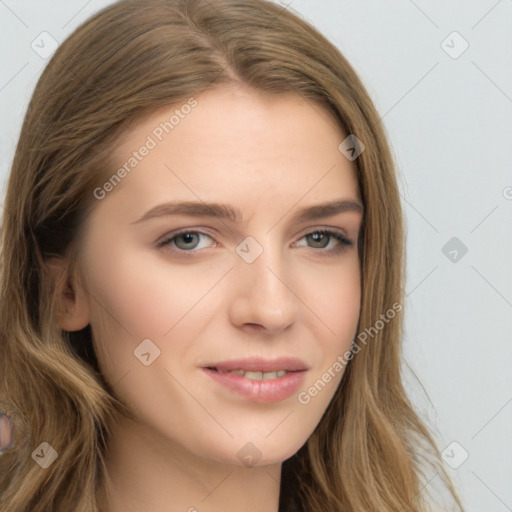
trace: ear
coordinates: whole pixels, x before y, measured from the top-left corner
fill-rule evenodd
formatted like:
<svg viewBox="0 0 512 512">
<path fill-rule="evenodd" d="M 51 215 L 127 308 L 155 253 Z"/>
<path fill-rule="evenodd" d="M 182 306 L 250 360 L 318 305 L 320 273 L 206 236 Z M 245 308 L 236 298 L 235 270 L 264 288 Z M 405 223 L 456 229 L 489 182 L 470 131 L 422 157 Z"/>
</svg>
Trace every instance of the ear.
<svg viewBox="0 0 512 512">
<path fill-rule="evenodd" d="M 90 314 L 88 296 L 76 277 L 69 274 L 67 263 L 63 258 L 57 257 L 51 257 L 45 261 L 53 277 L 56 288 L 58 312 L 58 319 L 61 329 L 68 331 L 77 331 L 82 329 L 88 325 L 90 321 Z"/>
</svg>

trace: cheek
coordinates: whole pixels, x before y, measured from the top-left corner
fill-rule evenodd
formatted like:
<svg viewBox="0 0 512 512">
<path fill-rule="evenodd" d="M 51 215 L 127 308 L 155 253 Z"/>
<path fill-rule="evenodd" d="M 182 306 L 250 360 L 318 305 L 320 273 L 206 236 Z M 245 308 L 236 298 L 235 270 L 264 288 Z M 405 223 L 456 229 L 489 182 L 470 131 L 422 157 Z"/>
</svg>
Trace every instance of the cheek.
<svg viewBox="0 0 512 512">
<path fill-rule="evenodd" d="M 161 337 L 183 316 L 201 290 L 197 290 L 201 279 L 200 275 L 189 275 L 185 283 L 183 275 L 178 267 L 174 269 L 169 265 L 158 264 L 142 252 L 131 249 L 126 250 L 124 258 L 119 258 L 113 253 L 96 268 L 93 275 L 93 293 L 97 299 L 95 308 L 99 316 L 107 316 L 124 332 L 124 336 L 130 336 L 134 339 L 150 337 Z"/>
<path fill-rule="evenodd" d="M 348 259 L 338 266 L 320 267 L 313 273 L 306 274 L 303 291 L 304 301 L 314 314 L 313 318 L 317 325 L 316 332 L 326 333 L 318 338 L 324 349 L 329 352 L 335 351 L 343 347 L 351 342 L 356 331 L 360 312 L 361 290 L 361 282 L 359 261 L 355 252 Z"/>
<path fill-rule="evenodd" d="M 225 271 L 198 265 L 185 267 L 166 263 L 165 257 L 157 252 L 143 251 L 133 247 L 117 251 L 115 247 L 122 247 L 122 240 L 110 244 L 108 251 L 102 251 L 101 259 L 90 260 L 88 282 L 91 298 L 91 322 L 96 352 L 100 366 L 110 382 L 117 381 L 134 368 L 138 369 L 140 365 L 133 352 L 146 339 L 150 339 L 161 353 L 160 363 L 169 356 L 169 343 L 172 339 L 172 360 L 179 360 L 190 344 L 188 340 L 193 339 L 200 324 L 201 315 L 205 316 L 204 308 L 212 308 L 210 300 L 201 300 L 214 286 Z"/>
<path fill-rule="evenodd" d="M 308 305 L 314 313 L 311 317 L 318 351 L 318 359 L 298 398 L 299 403 L 308 410 L 319 413 L 327 407 L 334 394 L 346 368 L 346 364 L 340 364 L 340 360 L 351 347 L 352 343 L 356 336 L 360 312 L 361 289 L 360 268 L 358 260 L 354 252 L 354 258 L 349 258 L 338 266 L 327 269 L 323 267 L 313 274 L 308 275 L 307 286 L 304 292 L 308 298 Z"/>
</svg>

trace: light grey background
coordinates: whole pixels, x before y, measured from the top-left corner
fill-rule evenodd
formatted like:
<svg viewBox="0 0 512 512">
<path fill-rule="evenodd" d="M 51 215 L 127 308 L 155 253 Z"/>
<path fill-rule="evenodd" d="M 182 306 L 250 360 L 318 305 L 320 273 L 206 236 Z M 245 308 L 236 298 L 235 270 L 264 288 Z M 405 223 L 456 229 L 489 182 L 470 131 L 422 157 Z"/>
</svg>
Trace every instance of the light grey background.
<svg viewBox="0 0 512 512">
<path fill-rule="evenodd" d="M 405 359 L 422 384 L 427 396 L 409 370 L 404 373 L 408 390 L 423 418 L 427 421 L 445 455 L 448 469 L 460 490 L 468 512 L 512 510 L 512 372 L 512 270 L 512 0 L 453 1 L 399 0 L 384 2 L 377 0 L 282 0 L 284 4 L 307 19 L 338 46 L 359 73 L 377 107 L 390 138 L 399 171 L 407 231 L 407 262 Z M 4 189 L 22 121 L 34 85 L 48 59 L 37 54 L 30 45 L 46 30 L 59 44 L 86 18 L 111 2 L 106 0 L 0 0 L 0 35 L 2 62 L 0 73 L 0 99 L 2 122 L 0 133 L 0 173 Z M 447 241 L 456 236 L 458 245 L 442 250 Z M 469 250 L 462 256 L 461 243 Z"/>
</svg>

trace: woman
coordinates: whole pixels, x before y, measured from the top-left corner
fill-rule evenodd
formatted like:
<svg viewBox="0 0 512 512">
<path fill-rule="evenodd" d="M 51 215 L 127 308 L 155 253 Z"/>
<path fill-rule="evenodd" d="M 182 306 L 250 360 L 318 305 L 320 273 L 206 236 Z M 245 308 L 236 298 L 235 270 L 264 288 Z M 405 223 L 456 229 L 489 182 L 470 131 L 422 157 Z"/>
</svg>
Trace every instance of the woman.
<svg viewBox="0 0 512 512">
<path fill-rule="evenodd" d="M 1 456 L 1 510 L 17 511 L 294 511 L 431 511 L 428 480 L 439 475 L 460 511 L 461 503 L 442 465 L 436 445 L 407 398 L 400 377 L 400 349 L 403 288 L 403 235 L 399 196 L 390 151 L 376 111 L 358 76 L 337 49 L 303 20 L 275 4 L 261 0 L 125 0 L 112 5 L 83 24 L 60 46 L 40 79 L 27 112 L 8 183 L 3 220 L 1 314 L 2 336 L 1 409 L 14 422 L 15 444 Z"/>
</svg>

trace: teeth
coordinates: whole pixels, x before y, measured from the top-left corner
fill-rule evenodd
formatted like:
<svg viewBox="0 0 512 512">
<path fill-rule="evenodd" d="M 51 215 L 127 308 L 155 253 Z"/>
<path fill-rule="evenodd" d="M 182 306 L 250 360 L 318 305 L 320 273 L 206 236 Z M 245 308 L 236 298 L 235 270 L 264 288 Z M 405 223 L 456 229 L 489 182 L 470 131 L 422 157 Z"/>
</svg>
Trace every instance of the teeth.
<svg viewBox="0 0 512 512">
<path fill-rule="evenodd" d="M 244 376 L 249 379 L 256 380 L 262 380 L 264 375 L 262 372 L 254 371 L 246 371 L 248 372 L 244 372 Z"/>
<path fill-rule="evenodd" d="M 247 371 L 241 370 L 236 370 L 229 372 L 234 374 L 239 375 L 252 380 L 262 380 L 275 379 L 286 375 L 287 371 L 283 370 L 280 370 L 276 372 Z"/>
</svg>

